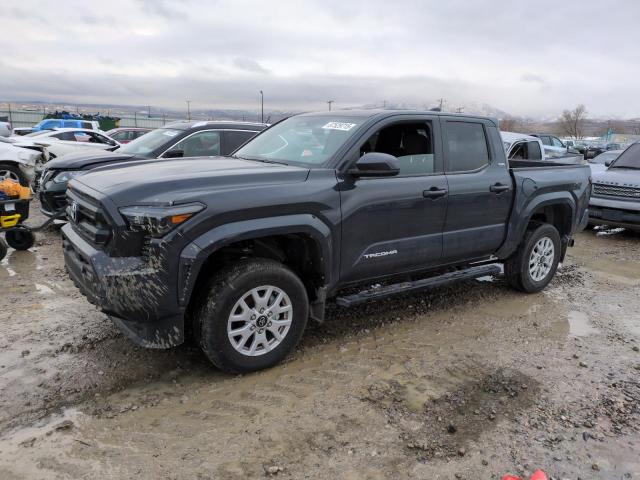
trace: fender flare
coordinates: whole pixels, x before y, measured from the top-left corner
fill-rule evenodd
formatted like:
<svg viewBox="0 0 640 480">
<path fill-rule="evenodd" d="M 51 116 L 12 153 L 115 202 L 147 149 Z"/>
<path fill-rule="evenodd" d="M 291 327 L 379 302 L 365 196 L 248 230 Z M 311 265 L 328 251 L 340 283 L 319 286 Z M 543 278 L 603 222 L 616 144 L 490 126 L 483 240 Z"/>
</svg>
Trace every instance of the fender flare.
<svg viewBox="0 0 640 480">
<path fill-rule="evenodd" d="M 514 226 L 510 226 L 506 240 L 501 248 L 496 252 L 496 256 L 502 259 L 507 258 L 517 249 L 534 214 L 537 210 L 548 206 L 561 205 L 567 206 L 570 210 L 571 214 L 571 231 L 576 227 L 576 212 L 577 208 L 576 201 L 570 192 L 560 192 L 554 191 L 540 194 L 527 203 L 522 210 L 513 212 L 520 220 Z"/>
<path fill-rule="evenodd" d="M 201 235 L 195 239 L 183 249 L 180 255 L 178 278 L 178 301 L 181 306 L 186 306 L 189 302 L 202 266 L 211 255 L 225 246 L 239 241 L 255 239 L 274 235 L 293 234 L 303 234 L 309 236 L 320 247 L 322 275 L 325 279 L 325 284 L 330 284 L 332 270 L 331 265 L 333 248 L 331 230 L 324 222 L 314 215 L 306 214 L 298 214 L 246 220 L 221 225 Z"/>
</svg>

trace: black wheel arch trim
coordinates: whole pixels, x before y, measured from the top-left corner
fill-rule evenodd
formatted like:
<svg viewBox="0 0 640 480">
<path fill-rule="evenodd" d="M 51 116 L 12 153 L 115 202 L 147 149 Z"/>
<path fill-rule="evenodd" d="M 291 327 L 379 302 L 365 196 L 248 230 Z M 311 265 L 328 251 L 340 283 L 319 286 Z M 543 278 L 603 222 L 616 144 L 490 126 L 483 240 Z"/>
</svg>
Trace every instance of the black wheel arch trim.
<svg viewBox="0 0 640 480">
<path fill-rule="evenodd" d="M 309 236 L 319 247 L 321 254 L 321 274 L 324 279 L 325 285 L 332 285 L 332 269 L 333 247 L 331 229 L 316 216 L 308 214 L 296 214 L 283 216 L 253 219 L 230 223 L 219 226 L 199 236 L 186 246 L 181 252 L 178 275 L 178 300 L 180 305 L 185 306 L 189 304 L 201 268 L 210 256 L 220 249 L 230 244 L 245 240 L 251 240 L 275 235 L 292 234 L 303 234 Z"/>
</svg>

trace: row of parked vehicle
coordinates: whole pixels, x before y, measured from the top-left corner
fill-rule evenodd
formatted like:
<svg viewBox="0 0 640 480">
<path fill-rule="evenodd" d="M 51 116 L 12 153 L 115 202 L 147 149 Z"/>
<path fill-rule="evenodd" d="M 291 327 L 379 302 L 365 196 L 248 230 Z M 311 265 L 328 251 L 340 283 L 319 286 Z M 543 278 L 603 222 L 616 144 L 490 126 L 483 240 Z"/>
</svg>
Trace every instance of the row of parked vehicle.
<svg viewBox="0 0 640 480">
<path fill-rule="evenodd" d="M 541 137 L 500 132 L 494 120 L 474 116 L 424 112 L 366 110 L 295 115 L 272 126 L 239 122 L 180 122 L 155 130 L 117 149 L 69 153 L 44 163 L 38 182 L 42 208 L 49 215 L 65 212 L 69 221 L 62 229 L 65 263 L 73 281 L 90 301 L 98 306 L 136 343 L 151 348 L 170 348 L 192 337 L 213 363 L 228 371 L 243 372 L 266 368 L 283 359 L 299 340 L 309 318 L 322 322 L 328 298 L 345 307 L 396 294 L 499 273 L 501 263 L 507 281 L 517 290 L 536 293 L 548 284 L 572 242 L 572 235 L 591 222 L 640 227 L 640 143 L 629 147 L 603 171 L 596 174 L 580 155 L 549 153 Z"/>
</svg>

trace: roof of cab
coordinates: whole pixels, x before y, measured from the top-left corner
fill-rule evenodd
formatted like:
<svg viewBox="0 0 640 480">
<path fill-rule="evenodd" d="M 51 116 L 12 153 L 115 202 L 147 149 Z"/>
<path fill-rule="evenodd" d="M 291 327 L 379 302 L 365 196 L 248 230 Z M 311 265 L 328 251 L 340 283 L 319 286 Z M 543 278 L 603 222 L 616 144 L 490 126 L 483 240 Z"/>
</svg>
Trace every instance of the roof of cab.
<svg viewBox="0 0 640 480">
<path fill-rule="evenodd" d="M 536 141 L 540 141 L 539 137 L 535 137 L 530 135 L 520 133 L 512 132 L 501 131 L 500 133 L 502 137 L 503 141 L 507 142 L 512 143 L 519 140 Z"/>
<path fill-rule="evenodd" d="M 249 130 L 257 127 L 261 130 L 269 126 L 269 124 L 256 122 L 228 121 L 197 121 L 193 120 L 191 121 L 181 121 L 173 122 L 163 126 L 161 128 L 185 130 L 202 127 L 203 128 L 207 127 L 228 128 L 236 128 L 244 130 L 247 129 Z"/>
<path fill-rule="evenodd" d="M 377 109 L 355 109 L 353 110 L 335 110 L 329 111 L 311 112 L 300 114 L 302 116 L 322 116 L 326 117 L 335 116 L 339 116 L 345 118 L 369 118 L 378 117 L 382 118 L 390 116 L 401 115 L 420 115 L 441 116 L 475 119 L 482 119 L 491 121 L 497 127 L 499 122 L 494 118 L 478 115 L 461 114 L 449 112 L 426 111 L 412 110 L 399 110 Z"/>
</svg>

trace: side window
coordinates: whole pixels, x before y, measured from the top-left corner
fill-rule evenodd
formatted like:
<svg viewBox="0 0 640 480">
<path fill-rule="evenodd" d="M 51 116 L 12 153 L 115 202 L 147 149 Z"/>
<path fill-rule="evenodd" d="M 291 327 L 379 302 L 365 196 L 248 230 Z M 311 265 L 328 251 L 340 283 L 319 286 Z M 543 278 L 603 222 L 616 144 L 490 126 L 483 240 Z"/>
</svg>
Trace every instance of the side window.
<svg viewBox="0 0 640 480">
<path fill-rule="evenodd" d="M 127 140 L 128 134 L 128 132 L 126 131 L 120 131 L 111 135 L 111 139 L 112 138 L 115 140 L 120 141 Z"/>
<path fill-rule="evenodd" d="M 89 129 L 93 129 L 93 125 L 89 122 L 81 122 L 82 128 Z"/>
<path fill-rule="evenodd" d="M 551 138 L 548 136 L 540 136 L 540 138 L 543 144 L 548 146 L 552 146 Z"/>
<path fill-rule="evenodd" d="M 528 159 L 531 160 L 542 160 L 542 155 L 541 148 L 539 142 L 535 141 L 531 141 L 529 142 L 528 143 Z"/>
<path fill-rule="evenodd" d="M 81 131 L 72 132 L 76 141 L 80 142 L 89 143 L 91 139 L 89 135 L 85 132 Z"/>
<path fill-rule="evenodd" d="M 479 123 L 452 121 L 446 121 L 446 132 L 448 156 L 448 172 L 458 172 L 475 170 L 489 164 L 489 157 L 487 143 L 483 125 Z"/>
<path fill-rule="evenodd" d="M 214 131 L 202 131 L 196 133 L 180 142 L 172 147 L 171 150 L 183 150 L 183 157 L 204 156 L 209 156 L 220 155 L 220 132 Z"/>
<path fill-rule="evenodd" d="M 247 141 L 258 133 L 254 131 L 224 131 L 225 141 L 224 154 L 226 155 L 230 154 L 242 145 Z"/>
<path fill-rule="evenodd" d="M 58 120 L 48 120 L 42 124 L 41 128 L 46 129 L 60 128 L 62 126 L 62 122 Z"/>
<path fill-rule="evenodd" d="M 509 159 L 518 160 L 523 160 L 527 158 L 526 149 L 526 144 L 523 142 L 517 142 L 512 148 L 509 154 Z"/>
<path fill-rule="evenodd" d="M 563 143 L 556 137 L 551 137 L 553 146 L 556 147 L 564 147 Z"/>
<path fill-rule="evenodd" d="M 53 137 L 60 140 L 69 141 L 76 141 L 76 137 L 74 136 L 74 132 L 72 132 L 66 131 L 68 132 L 63 132 L 53 135 Z"/>
<path fill-rule="evenodd" d="M 399 160 L 400 168 L 399 176 L 421 175 L 436 173 L 431 122 L 421 122 L 419 123 L 404 123 L 392 125 L 384 128 L 369 137 L 360 147 L 360 156 L 370 152 L 379 152 L 395 156 Z"/>
</svg>

